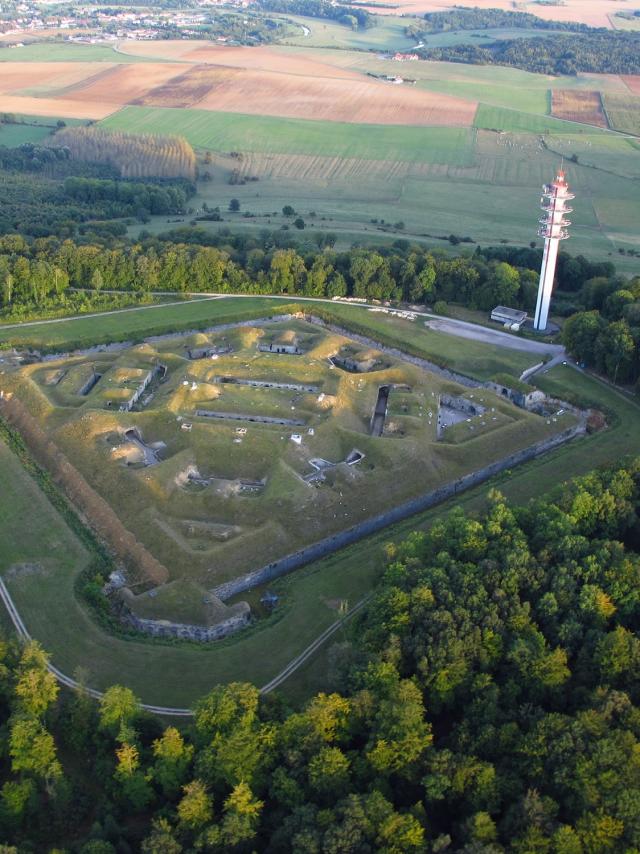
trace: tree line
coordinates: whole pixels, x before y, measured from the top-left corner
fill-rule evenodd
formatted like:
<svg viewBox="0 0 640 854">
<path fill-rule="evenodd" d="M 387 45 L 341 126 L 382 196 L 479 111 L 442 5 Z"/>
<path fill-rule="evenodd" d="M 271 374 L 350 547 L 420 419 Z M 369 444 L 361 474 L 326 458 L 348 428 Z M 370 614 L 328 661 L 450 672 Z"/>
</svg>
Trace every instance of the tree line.
<svg viewBox="0 0 640 854">
<path fill-rule="evenodd" d="M 328 653 L 327 692 L 317 694 L 301 708 L 291 708 L 280 695 L 260 696 L 256 686 L 241 682 L 216 687 L 195 705 L 193 721 L 178 730 L 143 712 L 131 689 L 113 685 L 96 704 L 83 688 L 61 695 L 40 646 L 6 641 L 0 645 L 0 744 L 0 835 L 7 853 L 33 850 L 74 854 L 240 852 L 341 854 L 427 852 L 594 854 L 640 848 L 640 554 L 640 460 L 583 476 L 546 499 L 513 508 L 496 490 L 489 493 L 487 509 L 478 517 L 456 510 L 429 529 L 386 547 L 386 566 L 364 615 Z"/>
<path fill-rule="evenodd" d="M 574 33 L 570 38 L 563 34 L 552 36 L 498 40 L 489 45 L 459 44 L 434 48 L 421 48 L 416 51 L 425 59 L 483 65 L 500 65 L 514 67 L 534 73 L 561 75 L 574 75 L 581 72 L 621 74 L 640 74 L 640 33 L 620 30 L 592 30 L 588 33 Z"/>
<path fill-rule="evenodd" d="M 194 151 L 185 138 L 177 136 L 161 136 L 129 133 L 118 131 L 109 131 L 93 126 L 77 126 L 60 129 L 51 140 L 51 146 L 68 149 L 71 159 L 109 164 L 118 170 L 121 177 L 130 178 L 150 177 L 196 179 L 196 159 Z"/>
<path fill-rule="evenodd" d="M 349 297 L 430 305 L 446 314 L 449 301 L 489 312 L 497 304 L 534 310 L 542 250 L 532 248 L 500 247 L 477 248 L 473 254 L 454 257 L 400 240 L 394 247 L 358 248 L 336 253 L 331 247 L 295 249 L 281 233 L 266 233 L 261 237 L 209 235 L 207 239 L 221 243 L 215 247 L 150 238 L 142 242 L 107 245 L 46 238 L 30 240 L 13 234 L 0 238 L 0 309 L 6 315 L 26 318 L 66 303 L 73 288 L 89 289 L 89 295 L 97 298 L 106 290 L 132 292 L 143 297 L 153 291 L 277 294 L 326 298 Z M 580 361 L 610 377 L 614 382 L 635 383 L 640 375 L 640 276 L 630 280 L 617 276 L 612 262 L 595 262 L 563 252 L 559 254 L 553 310 L 568 317 L 563 338 L 568 350 Z M 72 181 L 79 194 L 118 195 L 123 191 L 111 181 Z M 136 201 L 136 185 L 124 191 Z"/>
<path fill-rule="evenodd" d="M 332 20 L 357 28 L 364 29 L 375 26 L 376 16 L 364 9 L 342 3 L 334 3 L 329 0 L 257 0 L 256 7 L 265 11 L 293 14 L 309 17 Z"/>
<path fill-rule="evenodd" d="M 111 238 L 126 235 L 127 219 L 146 222 L 151 214 L 183 215 L 195 190 L 192 183 L 182 179 L 164 180 L 129 181 L 111 177 L 85 177 L 71 176 L 62 181 L 39 173 L 17 173 L 13 171 L 0 172 L 3 188 L 3 204 L 0 209 L 0 233 L 15 233 L 39 237 L 56 235 L 62 238 L 76 236 L 87 233 L 93 237 Z"/>
<path fill-rule="evenodd" d="M 549 30 L 567 32 L 593 32 L 594 29 L 586 24 L 543 19 L 534 14 L 525 12 L 500 9 L 491 9 L 464 7 L 460 6 L 439 12 L 429 12 L 424 15 L 422 20 L 406 28 L 407 34 L 413 37 L 435 32 L 490 29 L 495 28 L 515 28 Z"/>
<path fill-rule="evenodd" d="M 154 290 L 233 293 L 278 294 L 325 297 L 352 296 L 358 298 L 417 302 L 456 301 L 490 310 L 496 303 L 533 306 L 537 284 L 536 271 L 516 267 L 504 261 L 484 258 L 481 254 L 456 258 L 414 247 L 405 252 L 357 248 L 342 252 L 317 248 L 301 254 L 294 248 L 259 247 L 246 242 L 243 250 L 174 243 L 157 240 L 108 247 L 51 238 L 28 241 L 16 234 L 0 238 L 0 298 L 4 307 L 20 302 L 36 306 L 51 297 L 60 297 L 68 287 L 144 291 Z"/>
</svg>

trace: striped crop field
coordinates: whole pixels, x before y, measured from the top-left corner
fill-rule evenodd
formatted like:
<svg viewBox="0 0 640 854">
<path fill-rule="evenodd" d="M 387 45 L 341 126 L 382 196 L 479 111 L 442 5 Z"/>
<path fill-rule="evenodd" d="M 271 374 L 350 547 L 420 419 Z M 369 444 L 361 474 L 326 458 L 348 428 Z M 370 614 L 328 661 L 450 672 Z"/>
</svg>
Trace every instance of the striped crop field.
<svg viewBox="0 0 640 854">
<path fill-rule="evenodd" d="M 466 128 L 432 127 L 427 128 L 391 125 L 363 125 L 340 122 L 302 120 L 206 111 L 196 109 L 154 108 L 127 106 L 100 123 L 103 128 L 138 133 L 165 134 L 179 130 L 194 147 L 220 152 L 232 151 L 316 155 L 367 160 L 386 160 L 421 163 L 439 163 L 460 166 L 473 165 L 475 130 Z"/>
</svg>

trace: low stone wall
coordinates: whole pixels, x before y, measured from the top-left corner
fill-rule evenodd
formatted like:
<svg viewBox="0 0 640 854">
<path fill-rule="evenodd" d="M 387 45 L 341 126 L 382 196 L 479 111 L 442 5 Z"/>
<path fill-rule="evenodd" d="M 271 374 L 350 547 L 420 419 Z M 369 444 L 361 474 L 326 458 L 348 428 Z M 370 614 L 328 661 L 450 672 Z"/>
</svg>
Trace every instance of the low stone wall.
<svg viewBox="0 0 640 854">
<path fill-rule="evenodd" d="M 489 479 L 499 473 L 541 455 L 586 432 L 585 419 L 581 418 L 580 423 L 555 436 L 537 443 L 458 479 L 360 523 L 342 532 L 338 533 L 231 581 L 222 584 L 211 590 L 213 594 L 224 600 L 288 573 L 310 562 L 317 560 L 388 526 L 423 511 Z"/>
<path fill-rule="evenodd" d="M 174 623 L 167 621 L 158 621 L 138 617 L 128 610 L 122 614 L 121 619 L 122 623 L 140 632 L 154 637 L 175 638 L 200 642 L 212 642 L 223 638 L 244 628 L 250 621 L 250 611 L 249 606 L 243 613 L 234 615 L 221 622 L 210 626 Z"/>
</svg>

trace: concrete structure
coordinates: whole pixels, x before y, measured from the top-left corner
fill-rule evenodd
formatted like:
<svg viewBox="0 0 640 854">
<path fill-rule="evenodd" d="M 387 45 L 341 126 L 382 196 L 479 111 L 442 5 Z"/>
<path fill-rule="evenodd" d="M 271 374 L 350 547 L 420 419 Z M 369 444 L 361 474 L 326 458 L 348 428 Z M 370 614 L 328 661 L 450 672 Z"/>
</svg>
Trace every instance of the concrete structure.
<svg viewBox="0 0 640 854">
<path fill-rule="evenodd" d="M 555 180 L 550 184 L 543 185 L 543 191 L 541 199 L 541 205 L 544 215 L 539 221 L 538 235 L 544 238 L 544 249 L 534 321 L 534 329 L 544 331 L 547 326 L 549 307 L 554 281 L 559 242 L 569 237 L 567 229 L 571 223 L 565 218 L 565 214 L 571 212 L 572 208 L 567 206 L 567 202 L 575 197 L 569 190 L 563 170 L 559 170 Z"/>
<path fill-rule="evenodd" d="M 492 311 L 490 317 L 491 320 L 502 324 L 506 327 L 518 332 L 522 325 L 527 319 L 527 312 L 503 306 L 496 306 Z"/>
</svg>

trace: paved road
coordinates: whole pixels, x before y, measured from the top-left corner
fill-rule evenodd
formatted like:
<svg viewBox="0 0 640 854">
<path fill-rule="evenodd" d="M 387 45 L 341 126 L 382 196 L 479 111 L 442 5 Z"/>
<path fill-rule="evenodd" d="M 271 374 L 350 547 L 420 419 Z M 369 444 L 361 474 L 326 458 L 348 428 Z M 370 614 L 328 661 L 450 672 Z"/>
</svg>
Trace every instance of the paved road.
<svg viewBox="0 0 640 854">
<path fill-rule="evenodd" d="M 564 357 L 565 350 L 562 345 L 553 344 L 522 338 L 500 330 L 477 325 L 469 322 L 431 315 L 427 315 L 429 319 L 429 328 L 441 332 L 493 345 L 530 353 L 541 357 L 547 354 Z"/>
<path fill-rule="evenodd" d="M 260 689 L 260 694 L 267 694 L 274 690 L 284 682 L 318 650 L 333 634 L 365 606 L 372 595 L 372 592 L 361 600 L 349 611 L 325 630 L 301 653 L 297 656 L 277 675 L 273 679 Z M 5 606 L 19 637 L 24 641 L 28 641 L 32 639 L 15 605 L 2 577 L 0 577 L 0 597 Z M 189 709 L 172 707 L 141 703 L 141 707 L 148 712 L 163 716 L 176 717 L 191 717 L 194 713 Z M 47 668 L 54 676 L 59 683 L 74 690 L 81 687 L 77 681 L 65 674 L 48 661 Z M 103 692 L 82 686 L 88 695 L 97 700 L 103 698 Z"/>
</svg>

